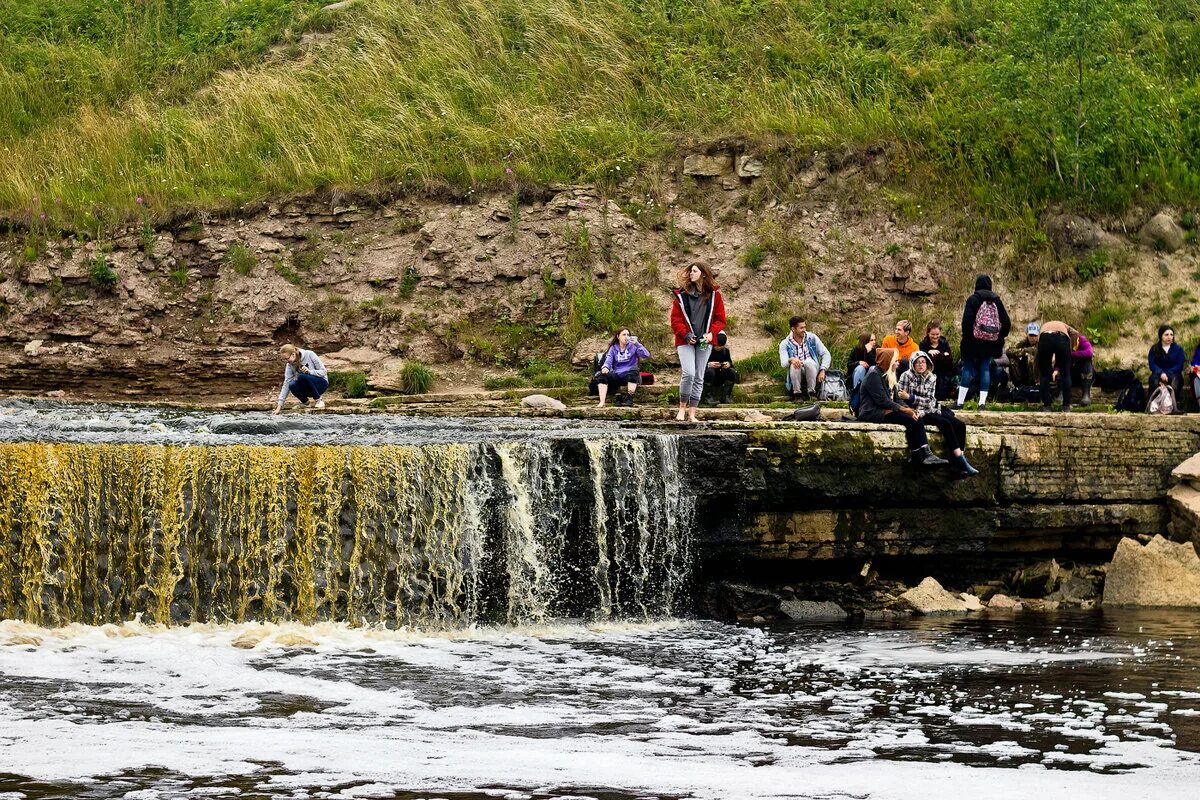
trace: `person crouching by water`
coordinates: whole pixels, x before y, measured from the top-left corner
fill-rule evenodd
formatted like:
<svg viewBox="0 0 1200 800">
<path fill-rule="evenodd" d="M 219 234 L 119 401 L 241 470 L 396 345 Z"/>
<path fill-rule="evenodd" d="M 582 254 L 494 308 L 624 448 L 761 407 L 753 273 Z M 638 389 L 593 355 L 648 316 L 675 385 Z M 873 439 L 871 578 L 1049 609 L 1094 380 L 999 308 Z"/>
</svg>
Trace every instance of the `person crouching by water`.
<svg viewBox="0 0 1200 800">
<path fill-rule="evenodd" d="M 978 472 L 967 460 L 964 453 L 966 438 L 966 426 L 961 420 L 957 419 L 951 410 L 940 405 L 937 399 L 937 378 L 934 372 L 932 359 L 926 352 L 918 350 L 910 358 L 910 369 L 900 376 L 897 386 L 900 398 L 908 403 L 916 412 L 918 421 L 925 426 L 932 426 L 940 432 L 946 445 L 949 460 L 954 471 L 962 477 L 976 476 Z"/>
<path fill-rule="evenodd" d="M 712 272 L 708 265 L 694 264 L 679 274 L 679 288 L 675 289 L 670 318 L 670 322 L 681 367 L 681 376 L 677 420 L 696 422 L 696 412 L 703 390 L 704 374 L 709 355 L 708 349 L 718 333 L 724 330 L 726 323 L 724 303 Z"/>
<path fill-rule="evenodd" d="M 904 428 L 911 461 L 915 464 L 930 467 L 946 465 L 947 461 L 937 456 L 931 451 L 923 423 L 918 420 L 916 410 L 900 404 L 896 398 L 896 386 L 897 350 L 879 347 L 875 365 L 868 370 L 860 389 L 860 402 L 857 413 L 858 421 L 896 425 Z"/>
<path fill-rule="evenodd" d="M 598 407 L 604 407 L 609 389 L 618 392 L 623 384 L 627 390 L 624 399 L 618 393 L 614 398 L 614 406 L 633 407 L 633 395 L 640 382 L 640 367 L 639 362 L 650 358 L 649 352 L 635 337 L 631 336 L 628 328 L 621 328 L 611 340 L 600 371 L 598 387 L 599 397 Z"/>
<path fill-rule="evenodd" d="M 273 415 L 281 413 L 289 393 L 295 396 L 303 406 L 307 406 L 310 399 L 315 401 L 314 408 L 322 409 L 326 406 L 321 396 L 328 389 L 328 373 L 320 358 L 313 351 L 301 349 L 291 344 L 284 344 L 279 351 L 280 359 L 286 363 L 283 383 Z"/>
</svg>

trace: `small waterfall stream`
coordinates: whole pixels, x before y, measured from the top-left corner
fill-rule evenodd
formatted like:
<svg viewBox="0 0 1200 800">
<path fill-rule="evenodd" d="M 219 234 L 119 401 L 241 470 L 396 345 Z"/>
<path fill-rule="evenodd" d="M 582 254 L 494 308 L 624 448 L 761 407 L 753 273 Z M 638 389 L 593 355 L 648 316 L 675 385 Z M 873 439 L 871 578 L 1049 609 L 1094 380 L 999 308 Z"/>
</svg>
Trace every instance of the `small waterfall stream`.
<svg viewBox="0 0 1200 800">
<path fill-rule="evenodd" d="M 683 602 L 689 577 L 694 496 L 681 481 L 675 437 L 652 433 L 587 432 L 576 435 L 509 437 L 502 440 L 298 445 L 97 442 L 93 441 L 0 441 L 0 616 L 44 624 L 119 622 L 139 614 L 160 623 L 343 620 L 354 623 L 446 628 L 481 622 L 538 622 L 560 617 L 645 618 L 671 614 Z"/>
</svg>

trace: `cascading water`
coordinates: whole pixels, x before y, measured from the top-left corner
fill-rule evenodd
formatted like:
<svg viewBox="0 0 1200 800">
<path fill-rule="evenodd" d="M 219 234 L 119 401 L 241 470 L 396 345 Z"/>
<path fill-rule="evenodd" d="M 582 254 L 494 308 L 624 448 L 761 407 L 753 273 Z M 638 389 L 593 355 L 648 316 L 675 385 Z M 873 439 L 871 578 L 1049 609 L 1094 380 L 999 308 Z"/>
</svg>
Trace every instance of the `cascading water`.
<svg viewBox="0 0 1200 800">
<path fill-rule="evenodd" d="M 324 620 L 441 628 L 483 621 L 527 622 L 566 616 L 639 618 L 671 614 L 682 602 L 690 565 L 689 537 L 695 499 L 681 483 L 675 438 L 652 433 L 628 434 L 609 429 L 543 437 L 510 435 L 497 441 L 422 441 L 406 444 L 362 443 L 285 446 L 220 443 L 147 443 L 75 441 L 80 435 L 36 436 L 59 440 L 0 442 L 0 616 L 44 624 L 113 622 L 141 614 L 158 622 Z"/>
</svg>

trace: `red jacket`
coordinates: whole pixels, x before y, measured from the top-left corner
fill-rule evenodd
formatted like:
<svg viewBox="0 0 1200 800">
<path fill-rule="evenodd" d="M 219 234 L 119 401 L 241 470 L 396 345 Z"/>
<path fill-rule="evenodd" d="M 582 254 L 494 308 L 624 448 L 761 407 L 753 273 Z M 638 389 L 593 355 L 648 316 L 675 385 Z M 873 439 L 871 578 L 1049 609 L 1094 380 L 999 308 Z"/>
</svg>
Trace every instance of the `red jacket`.
<svg viewBox="0 0 1200 800">
<path fill-rule="evenodd" d="M 687 344 L 689 336 L 693 333 L 691 326 L 683 306 L 683 291 L 676 288 L 673 292 L 673 300 L 670 317 L 671 328 L 674 335 L 676 347 Z M 714 343 L 717 334 L 726 328 L 726 318 L 724 305 L 719 286 L 714 286 L 707 330 L 694 332 L 698 339 L 702 338 L 705 332 L 711 333 Z"/>
</svg>

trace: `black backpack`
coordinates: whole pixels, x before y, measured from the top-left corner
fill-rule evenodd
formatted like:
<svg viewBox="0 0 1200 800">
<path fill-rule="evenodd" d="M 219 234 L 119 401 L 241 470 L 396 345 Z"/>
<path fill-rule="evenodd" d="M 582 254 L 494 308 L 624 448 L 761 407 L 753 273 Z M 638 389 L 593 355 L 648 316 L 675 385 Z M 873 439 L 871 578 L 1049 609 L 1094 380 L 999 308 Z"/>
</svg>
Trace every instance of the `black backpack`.
<svg viewBox="0 0 1200 800">
<path fill-rule="evenodd" d="M 1126 411 L 1138 413 L 1145 411 L 1147 404 L 1147 397 L 1144 389 L 1138 381 L 1134 380 L 1127 385 L 1121 392 L 1114 407 L 1118 411 Z"/>
</svg>

